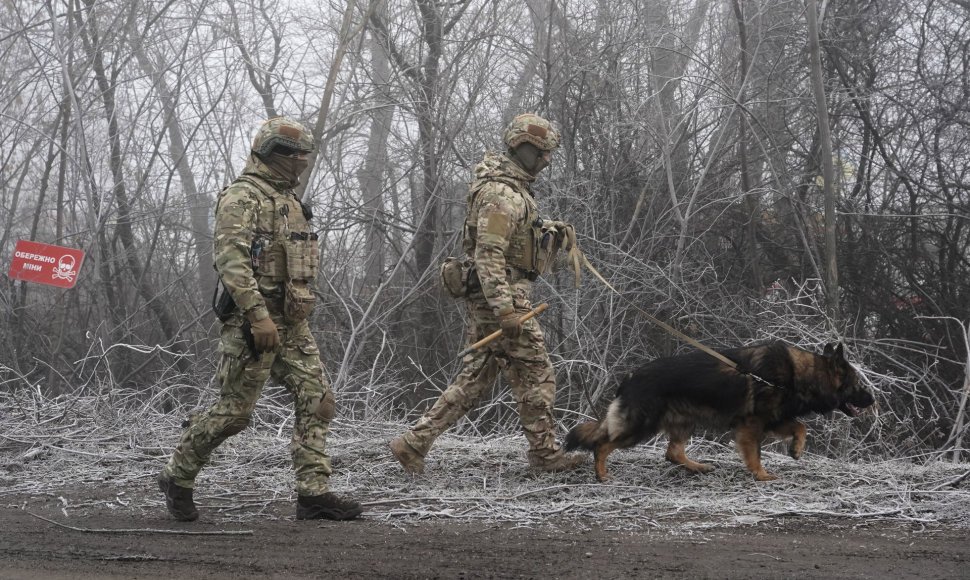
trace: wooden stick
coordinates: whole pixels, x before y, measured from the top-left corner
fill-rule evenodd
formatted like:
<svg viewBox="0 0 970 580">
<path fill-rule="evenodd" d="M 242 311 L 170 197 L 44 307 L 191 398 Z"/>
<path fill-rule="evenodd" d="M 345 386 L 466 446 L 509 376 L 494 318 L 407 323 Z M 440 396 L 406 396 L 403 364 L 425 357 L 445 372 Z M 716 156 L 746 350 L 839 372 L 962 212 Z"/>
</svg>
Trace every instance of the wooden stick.
<svg viewBox="0 0 970 580">
<path fill-rule="evenodd" d="M 498 338 L 503 333 L 502 329 L 499 329 L 473 344 L 458 354 L 458 358 L 461 358 L 477 349 L 482 347 Z M 542 312 L 548 307 L 548 303 L 544 302 L 536 306 L 529 312 L 519 318 L 519 322 L 524 324 L 528 320 Z"/>
</svg>

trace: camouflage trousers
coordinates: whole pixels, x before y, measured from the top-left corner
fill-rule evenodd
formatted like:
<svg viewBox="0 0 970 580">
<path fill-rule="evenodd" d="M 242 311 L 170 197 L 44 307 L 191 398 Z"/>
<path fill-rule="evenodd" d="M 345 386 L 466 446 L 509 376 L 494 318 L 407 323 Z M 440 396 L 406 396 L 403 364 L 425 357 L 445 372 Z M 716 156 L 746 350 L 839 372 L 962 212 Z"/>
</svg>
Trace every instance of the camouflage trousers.
<svg viewBox="0 0 970 580">
<path fill-rule="evenodd" d="M 451 427 L 473 407 L 485 392 L 491 388 L 500 371 L 505 375 L 518 406 L 520 422 L 532 454 L 540 458 L 548 457 L 558 450 L 555 438 L 555 425 L 552 413 L 556 387 L 554 371 L 546 349 L 541 329 L 534 318 L 524 323 L 521 335 L 515 339 L 502 337 L 464 357 L 462 368 L 454 382 L 447 388 L 432 406 L 402 438 L 413 448 L 424 457 L 438 436 Z M 478 293 L 465 300 L 468 322 L 466 347 L 498 329 L 498 321 L 482 295 Z M 527 295 L 516 292 L 515 306 L 517 314 L 524 314 L 532 308 Z"/>
<path fill-rule="evenodd" d="M 266 381 L 271 376 L 286 388 L 294 399 L 295 417 L 291 441 L 289 447 L 295 472 L 296 490 L 299 495 L 319 495 L 328 492 L 328 481 L 331 473 L 330 458 L 324 451 L 330 422 L 334 414 L 334 399 L 321 365 L 318 348 L 306 322 L 288 326 L 274 316 L 281 339 L 281 347 L 275 352 L 262 353 L 258 359 L 252 355 L 241 329 L 242 319 L 237 315 L 223 326 L 219 346 L 221 358 L 216 378 L 221 390 L 219 400 L 206 412 L 200 415 L 183 433 L 175 451 L 162 472 L 177 485 L 192 488 L 197 475 L 209 460 L 212 452 L 229 437 L 245 429 Z"/>
</svg>

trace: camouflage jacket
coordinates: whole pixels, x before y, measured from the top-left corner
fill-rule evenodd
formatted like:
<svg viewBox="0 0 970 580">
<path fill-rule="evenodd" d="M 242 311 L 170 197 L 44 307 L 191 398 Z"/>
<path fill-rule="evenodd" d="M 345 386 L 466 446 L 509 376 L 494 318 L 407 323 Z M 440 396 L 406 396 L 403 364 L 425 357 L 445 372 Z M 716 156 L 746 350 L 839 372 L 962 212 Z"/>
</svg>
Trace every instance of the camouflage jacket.
<svg viewBox="0 0 970 580">
<path fill-rule="evenodd" d="M 463 234 L 462 247 L 467 256 L 473 259 L 485 298 L 497 317 L 514 311 L 512 286 L 525 286 L 526 295 L 531 288 L 531 282 L 537 274 L 533 268 L 535 235 L 533 223 L 539 217 L 537 205 L 529 186 L 535 179 L 505 155 L 488 152 L 474 170 L 474 178 L 467 199 L 467 212 Z"/>
<path fill-rule="evenodd" d="M 310 225 L 292 188 L 293 184 L 282 179 L 254 155 L 250 154 L 244 171 L 234 182 L 220 192 L 216 203 L 214 237 L 214 266 L 241 313 L 253 322 L 281 312 L 285 282 L 292 279 L 311 280 L 315 278 L 318 258 L 316 235 L 310 232 Z"/>
</svg>

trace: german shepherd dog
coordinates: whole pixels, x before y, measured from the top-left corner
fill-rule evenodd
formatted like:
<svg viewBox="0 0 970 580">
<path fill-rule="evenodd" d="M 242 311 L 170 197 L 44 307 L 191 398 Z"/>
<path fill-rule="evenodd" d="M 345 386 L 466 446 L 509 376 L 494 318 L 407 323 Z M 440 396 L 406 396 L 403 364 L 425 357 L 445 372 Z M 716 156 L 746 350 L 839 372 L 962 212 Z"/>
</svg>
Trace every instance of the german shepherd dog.
<svg viewBox="0 0 970 580">
<path fill-rule="evenodd" d="M 568 433 L 565 443 L 566 450 L 581 448 L 594 451 L 596 477 L 603 482 L 611 478 L 606 469 L 606 458 L 616 449 L 632 447 L 664 431 L 669 438 L 665 459 L 695 472 L 710 472 L 714 467 L 688 459 L 684 451 L 695 426 L 733 430 L 738 450 L 747 467 L 758 481 L 775 480 L 777 476 L 766 472 L 760 462 L 761 444 L 766 436 L 772 435 L 780 439 L 792 438 L 789 455 L 799 460 L 805 446 L 806 426 L 796 418 L 815 413 L 826 413 L 837 409 L 852 417 L 875 402 L 873 396 L 859 381 L 856 371 L 845 359 L 843 345 L 826 345 L 821 356 L 778 341 L 759 345 L 718 351 L 738 364 L 737 370 L 701 351 L 652 361 L 626 377 L 621 383 L 604 420 L 579 424 Z"/>
</svg>

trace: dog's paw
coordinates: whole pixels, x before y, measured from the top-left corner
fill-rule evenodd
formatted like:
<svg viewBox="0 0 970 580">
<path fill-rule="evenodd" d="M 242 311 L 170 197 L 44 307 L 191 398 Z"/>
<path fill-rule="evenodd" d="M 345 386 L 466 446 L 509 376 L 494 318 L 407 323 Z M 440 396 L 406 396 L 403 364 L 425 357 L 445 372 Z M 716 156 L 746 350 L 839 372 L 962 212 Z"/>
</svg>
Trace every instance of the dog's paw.
<svg viewBox="0 0 970 580">
<path fill-rule="evenodd" d="M 708 473 L 714 471 L 714 466 L 707 464 L 695 462 L 691 461 L 690 463 L 683 463 L 684 467 L 690 471 L 696 473 Z"/>
<path fill-rule="evenodd" d="M 775 480 L 779 478 L 779 476 L 773 474 L 769 474 L 763 471 L 755 474 L 756 481 L 771 481 Z"/>
<path fill-rule="evenodd" d="M 601 483 L 606 483 L 612 480 L 613 476 L 609 473 L 605 473 L 601 476 L 597 474 L 597 480 Z"/>
<path fill-rule="evenodd" d="M 789 456 L 796 460 L 799 460 L 803 454 L 804 446 L 794 443 L 789 447 Z"/>
</svg>

